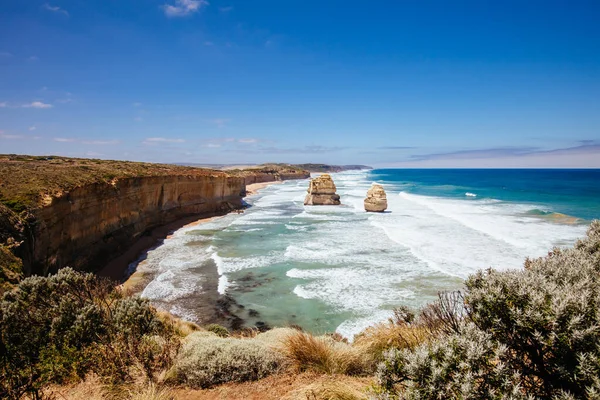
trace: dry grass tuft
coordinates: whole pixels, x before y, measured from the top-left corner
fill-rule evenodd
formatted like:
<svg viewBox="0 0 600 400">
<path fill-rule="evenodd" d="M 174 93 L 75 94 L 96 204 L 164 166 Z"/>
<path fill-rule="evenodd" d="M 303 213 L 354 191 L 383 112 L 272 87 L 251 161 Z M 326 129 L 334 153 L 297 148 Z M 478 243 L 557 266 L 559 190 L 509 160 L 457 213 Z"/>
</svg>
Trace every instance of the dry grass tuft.
<svg viewBox="0 0 600 400">
<path fill-rule="evenodd" d="M 183 320 L 173 315 L 166 311 L 161 310 L 157 310 L 157 318 L 167 325 L 172 326 L 175 331 L 178 335 L 182 337 L 186 337 L 190 334 L 198 331 L 202 331 L 203 329 L 195 323 Z"/>
<path fill-rule="evenodd" d="M 332 380 L 330 381 L 318 381 L 302 388 L 294 391 L 284 398 L 286 400 L 367 400 L 366 389 L 360 385 L 352 385 L 347 382 L 343 383 L 336 380 Z"/>
<path fill-rule="evenodd" d="M 351 346 L 342 342 L 337 342 L 329 337 L 322 336 L 316 337 L 308 333 L 299 332 L 296 332 L 284 338 L 280 350 L 285 356 L 293 368 L 298 371 L 310 371 L 328 374 L 343 374 L 356 375 L 364 373 L 364 364 L 362 355 L 355 349 Z"/>
<path fill-rule="evenodd" d="M 366 363 L 374 367 L 382 358 L 384 351 L 392 348 L 401 349 L 412 349 L 419 345 L 432 339 L 432 334 L 426 327 L 422 326 L 404 324 L 400 325 L 390 322 L 375 325 L 366 329 L 357 336 L 353 345 L 364 356 Z"/>
<path fill-rule="evenodd" d="M 163 387 L 159 387 L 151 382 L 147 386 L 131 390 L 127 400 L 174 400 L 175 396 L 172 390 L 168 388 Z"/>
</svg>

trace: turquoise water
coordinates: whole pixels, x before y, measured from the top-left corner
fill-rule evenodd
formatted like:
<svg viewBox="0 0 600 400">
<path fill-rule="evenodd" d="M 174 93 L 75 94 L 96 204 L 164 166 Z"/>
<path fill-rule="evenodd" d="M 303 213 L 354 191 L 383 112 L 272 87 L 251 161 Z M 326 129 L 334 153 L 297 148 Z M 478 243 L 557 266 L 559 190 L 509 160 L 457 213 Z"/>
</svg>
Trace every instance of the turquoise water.
<svg viewBox="0 0 600 400">
<path fill-rule="evenodd" d="M 403 305 L 416 308 L 434 299 L 438 291 L 460 288 L 464 278 L 479 269 L 490 267 L 500 269 L 521 268 L 525 257 L 543 256 L 552 246 L 567 246 L 583 235 L 590 220 L 600 216 L 600 171 L 530 170 L 376 170 L 372 171 L 349 171 L 332 175 L 342 199 L 342 206 L 303 206 L 308 180 L 287 182 L 270 186 L 248 200 L 251 207 L 242 214 L 232 214 L 203 225 L 181 229 L 148 255 L 144 268 L 157 274 L 142 294 L 178 315 L 195 320 L 195 305 L 190 299 L 205 288 L 205 267 L 212 265 L 219 270 L 219 292 L 229 294 L 248 310 L 254 310 L 248 320 L 249 325 L 261 321 L 273 326 L 297 324 L 314 332 L 337 331 L 349 337 L 375 322 L 385 320 L 394 306 Z M 381 183 L 388 192 L 388 212 L 380 214 L 365 213 L 362 202 L 372 182 Z"/>
</svg>

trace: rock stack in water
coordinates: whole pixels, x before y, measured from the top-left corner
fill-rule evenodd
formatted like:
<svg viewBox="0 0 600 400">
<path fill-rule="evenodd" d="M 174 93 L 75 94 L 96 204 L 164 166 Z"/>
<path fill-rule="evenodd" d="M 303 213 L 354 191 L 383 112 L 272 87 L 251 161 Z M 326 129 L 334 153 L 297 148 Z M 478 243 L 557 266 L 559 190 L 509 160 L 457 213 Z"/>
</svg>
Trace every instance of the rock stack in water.
<svg viewBox="0 0 600 400">
<path fill-rule="evenodd" d="M 305 205 L 340 205 L 340 196 L 336 194 L 336 187 L 330 175 L 328 174 L 324 174 L 311 180 L 309 185 L 308 192 L 304 202 Z"/>
<path fill-rule="evenodd" d="M 387 208 L 387 199 L 386 194 L 384 189 L 381 185 L 377 184 L 373 184 L 371 188 L 367 191 L 367 197 L 364 201 L 365 210 L 368 212 L 384 212 Z"/>
</svg>

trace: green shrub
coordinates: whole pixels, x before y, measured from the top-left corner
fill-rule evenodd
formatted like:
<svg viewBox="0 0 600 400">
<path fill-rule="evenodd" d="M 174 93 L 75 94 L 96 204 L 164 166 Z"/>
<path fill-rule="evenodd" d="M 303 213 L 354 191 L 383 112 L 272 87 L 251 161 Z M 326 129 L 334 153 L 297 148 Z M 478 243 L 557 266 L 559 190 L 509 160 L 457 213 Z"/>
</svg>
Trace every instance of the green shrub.
<svg viewBox="0 0 600 400">
<path fill-rule="evenodd" d="M 178 381 L 197 388 L 205 388 L 227 382 L 238 382 L 255 380 L 263 378 L 277 371 L 283 362 L 282 358 L 277 352 L 261 341 L 253 339 L 222 338 L 212 333 L 206 332 L 196 332 L 187 336 L 175 362 L 174 373 Z"/>
<path fill-rule="evenodd" d="M 451 312 L 444 329 L 439 330 L 441 338 L 431 344 L 421 346 L 413 351 L 393 351 L 387 353 L 378 373 L 383 393 L 380 397 L 395 396 L 402 398 L 433 398 L 434 393 L 443 393 L 440 398 L 518 398 L 521 394 L 540 399 L 600 398 L 600 222 L 594 221 L 591 226 L 586 239 L 581 240 L 571 249 L 554 249 L 547 257 L 525 261 L 525 270 L 500 272 L 491 270 L 474 274 L 466 282 L 467 292 L 462 306 Z"/>
<path fill-rule="evenodd" d="M 397 394 L 400 399 L 526 399 L 520 391 L 519 374 L 507 367 L 501 360 L 506 357 L 507 348 L 490 339 L 489 335 L 470 324 L 463 327 L 463 334 L 454 334 L 415 349 L 390 350 L 385 355 L 385 361 L 379 365 L 378 376 L 383 393 Z M 384 394 L 381 398 L 388 398 Z"/>
<path fill-rule="evenodd" d="M 50 383 L 60 383 L 81 379 L 88 371 L 95 371 L 110 380 L 124 380 L 131 377 L 131 367 L 140 367 L 136 369 L 152 379 L 153 368 L 166 366 L 165 352 L 172 353 L 171 346 L 159 346 L 151 343 L 154 335 L 170 345 L 171 331 L 156 318 L 154 311 L 145 300 L 122 297 L 111 282 L 100 279 L 91 274 L 82 274 L 67 268 L 50 277 L 33 277 L 23 280 L 14 291 L 7 292 L 0 303 L 0 398 L 20 398 L 27 393 L 34 398 L 39 397 L 43 387 Z"/>
<path fill-rule="evenodd" d="M 230 333 L 228 329 L 220 325 L 216 324 L 211 324 L 205 327 L 206 330 L 215 334 L 220 337 L 227 337 L 231 334 Z"/>
</svg>

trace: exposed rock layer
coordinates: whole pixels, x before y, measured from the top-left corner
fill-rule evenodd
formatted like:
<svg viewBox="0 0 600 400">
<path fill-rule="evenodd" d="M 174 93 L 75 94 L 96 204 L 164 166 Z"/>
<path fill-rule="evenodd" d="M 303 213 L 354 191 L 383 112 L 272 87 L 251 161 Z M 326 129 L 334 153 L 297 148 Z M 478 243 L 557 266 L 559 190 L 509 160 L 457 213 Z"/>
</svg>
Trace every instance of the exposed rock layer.
<svg viewBox="0 0 600 400">
<path fill-rule="evenodd" d="M 324 174 L 311 180 L 309 185 L 308 192 L 304 202 L 305 205 L 340 205 L 340 196 L 336 194 L 336 187 L 333 180 L 329 174 Z"/>
<path fill-rule="evenodd" d="M 364 201 L 364 207 L 367 212 L 384 212 L 387 208 L 387 199 L 386 194 L 384 189 L 381 185 L 377 184 L 373 184 L 371 188 L 368 190 L 366 199 Z"/>
<path fill-rule="evenodd" d="M 78 188 L 53 201 L 51 205 L 36 211 L 37 226 L 34 231 L 35 241 L 32 270 L 44 273 L 67 266 L 77 269 L 95 270 L 123 251 L 148 230 L 190 215 L 216 215 L 241 207 L 241 194 L 244 190 L 243 180 L 223 174 L 216 176 L 177 176 L 129 178 L 117 181 L 114 185 L 101 183 Z"/>
</svg>

